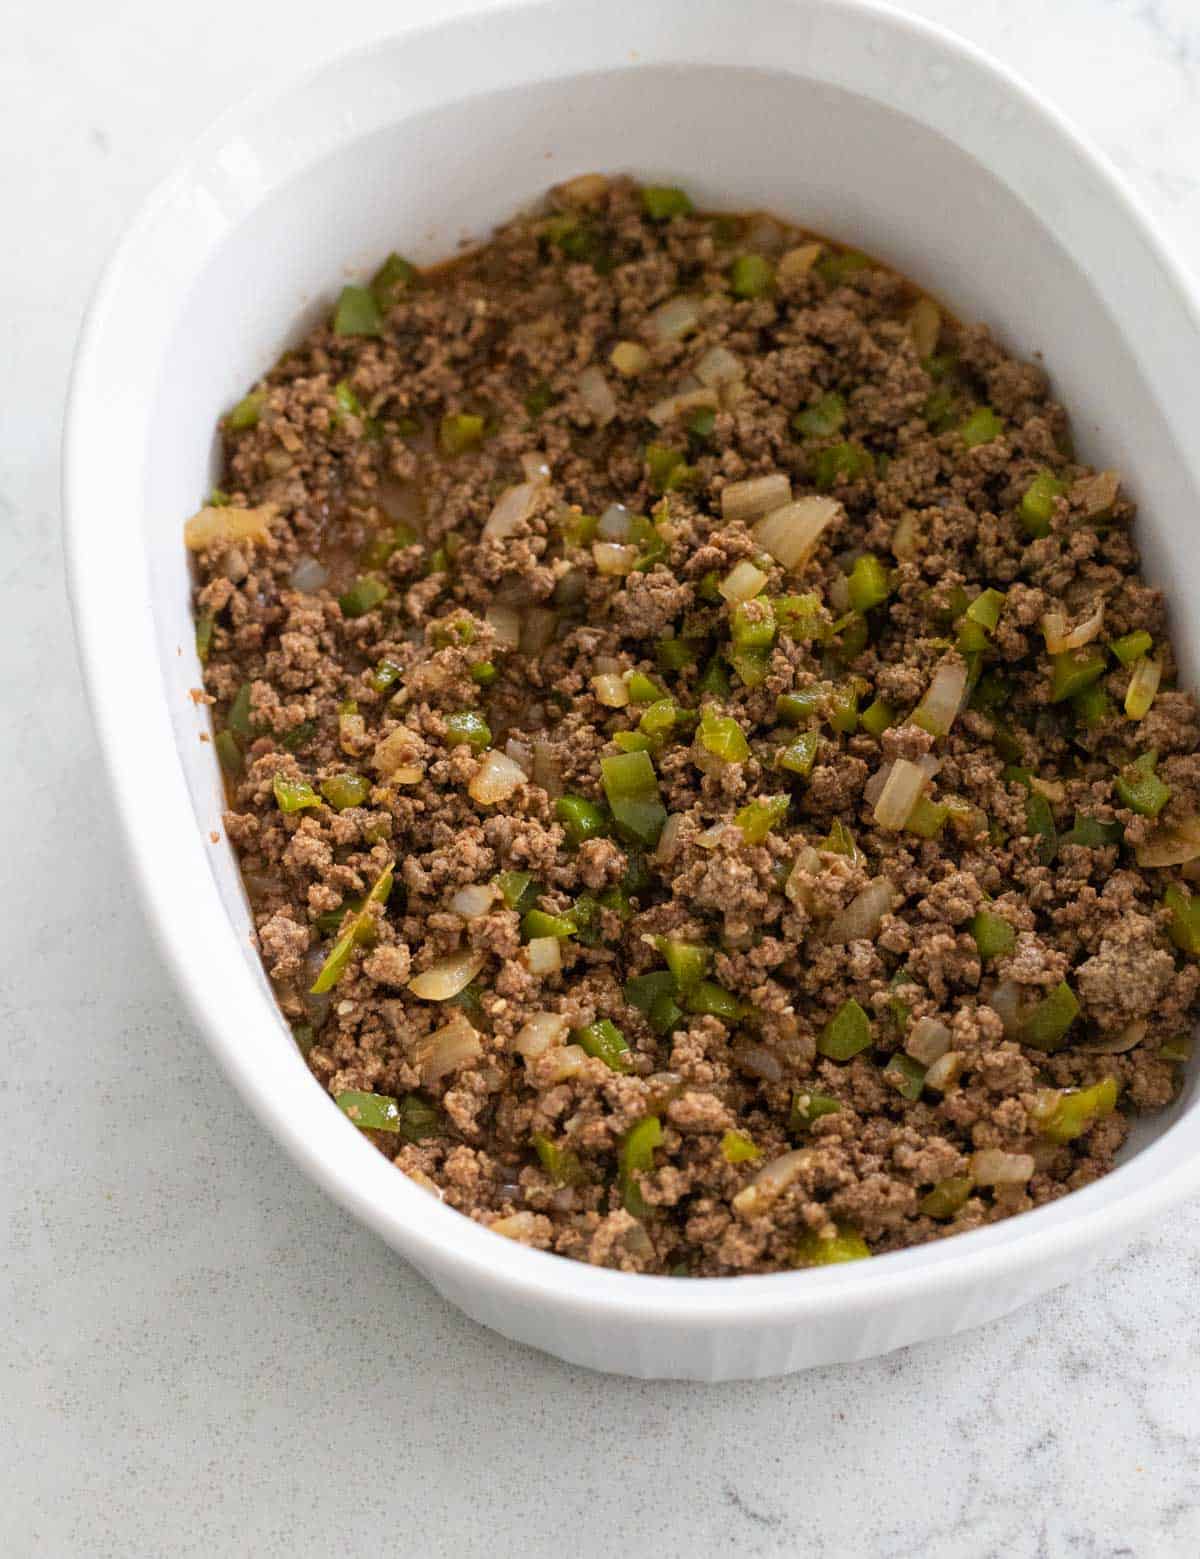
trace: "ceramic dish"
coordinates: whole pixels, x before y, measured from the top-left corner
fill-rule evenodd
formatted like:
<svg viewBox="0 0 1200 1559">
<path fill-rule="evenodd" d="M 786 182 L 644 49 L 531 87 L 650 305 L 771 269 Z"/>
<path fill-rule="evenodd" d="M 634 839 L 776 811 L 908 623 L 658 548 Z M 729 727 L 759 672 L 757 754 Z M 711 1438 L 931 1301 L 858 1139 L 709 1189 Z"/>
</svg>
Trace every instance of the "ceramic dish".
<svg viewBox="0 0 1200 1559">
<path fill-rule="evenodd" d="M 330 1102 L 298 1054 L 258 962 L 235 860 L 221 830 L 222 797 L 204 712 L 188 696 L 197 682 L 182 523 L 213 479 L 216 418 L 323 308 L 342 280 L 362 274 L 392 247 L 426 263 L 487 230 L 553 182 L 595 168 L 685 185 L 702 207 L 767 208 L 867 249 L 941 296 L 962 316 L 989 320 L 1017 353 L 1043 352 L 1086 459 L 1122 469 L 1140 505 L 1146 575 L 1171 587 L 1173 633 L 1186 676 L 1195 686 L 1200 625 L 1200 554 L 1190 534 L 1200 503 L 1200 455 L 1192 431 L 1200 320 L 1195 292 L 1111 171 L 1024 86 L 943 31 L 852 0 L 661 0 L 654 7 L 603 0 L 550 0 L 409 31 L 335 62 L 230 114 L 192 151 L 139 215 L 106 272 L 83 331 L 70 399 L 65 464 L 68 563 L 81 652 L 96 721 L 150 922 L 208 1043 L 252 1109 L 304 1169 L 470 1315 L 507 1335 L 601 1370 L 713 1380 L 768 1375 L 870 1355 L 979 1324 L 1077 1275 L 1200 1183 L 1200 1109 L 1194 1072 L 1174 1108 L 1141 1124 L 1115 1173 L 1064 1200 L 978 1231 L 862 1263 L 783 1275 L 693 1281 L 619 1274 L 526 1249 L 462 1217 L 398 1173 Z"/>
</svg>

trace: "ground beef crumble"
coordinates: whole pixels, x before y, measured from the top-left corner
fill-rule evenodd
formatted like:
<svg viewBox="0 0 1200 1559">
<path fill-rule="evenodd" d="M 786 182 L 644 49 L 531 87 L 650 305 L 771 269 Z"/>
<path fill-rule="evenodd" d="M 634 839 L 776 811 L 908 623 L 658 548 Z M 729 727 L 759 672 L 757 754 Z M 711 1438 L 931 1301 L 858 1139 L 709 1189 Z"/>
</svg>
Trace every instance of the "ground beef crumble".
<svg viewBox="0 0 1200 1559">
<path fill-rule="evenodd" d="M 272 369 L 224 420 L 221 486 L 186 531 L 197 565 L 197 639 L 229 797 L 226 831 L 239 853 L 264 963 L 314 1075 L 403 1172 L 465 1214 L 540 1249 L 629 1271 L 717 1277 L 880 1253 L 985 1224 L 1058 1197 L 1109 1171 L 1135 1114 L 1170 1103 L 1196 1009 L 1200 928 L 1187 885 L 1200 871 L 1200 714 L 1176 682 L 1161 596 L 1139 580 L 1132 503 L 1116 475 L 1080 465 L 1042 369 L 1010 358 L 984 326 L 961 326 L 886 267 L 769 219 L 696 214 L 681 193 L 590 176 L 561 187 L 478 250 L 424 275 L 394 258 Z M 792 528 L 823 515 L 816 539 L 797 552 L 763 520 L 791 500 Z M 635 802 L 613 777 L 620 756 L 643 768 Z M 954 693 L 948 715 L 933 708 L 931 683 Z M 898 818 L 886 797 L 916 778 Z M 774 476 L 769 503 L 741 484 Z"/>
</svg>

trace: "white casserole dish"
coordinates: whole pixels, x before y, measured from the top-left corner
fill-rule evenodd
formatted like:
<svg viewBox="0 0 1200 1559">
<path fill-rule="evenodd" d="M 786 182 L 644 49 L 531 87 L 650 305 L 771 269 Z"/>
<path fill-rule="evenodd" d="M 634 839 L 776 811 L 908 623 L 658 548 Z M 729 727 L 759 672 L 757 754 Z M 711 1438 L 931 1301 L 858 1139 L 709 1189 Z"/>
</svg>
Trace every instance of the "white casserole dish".
<svg viewBox="0 0 1200 1559">
<path fill-rule="evenodd" d="M 550 183 L 587 169 L 622 170 L 685 185 L 701 205 L 771 209 L 883 256 L 968 316 L 991 320 L 1016 351 L 1044 353 L 1087 458 L 1122 469 L 1142 506 L 1141 536 L 1150 579 L 1171 585 L 1177 648 L 1194 682 L 1200 624 L 1200 554 L 1191 537 L 1200 500 L 1194 365 L 1200 357 L 1200 311 L 1186 278 L 1108 168 L 1018 82 L 939 29 L 851 0 L 549 0 L 399 34 L 229 114 L 193 151 L 142 211 L 108 268 L 82 332 L 70 401 L 64 461 L 69 574 L 82 658 L 99 733 L 150 921 L 206 1039 L 252 1109 L 306 1171 L 471 1316 L 509 1336 L 603 1371 L 712 1380 L 765 1376 L 876 1353 L 982 1323 L 1075 1276 L 1200 1183 L 1200 1107 L 1194 1074 L 1173 1109 L 1140 1125 L 1121 1168 L 1099 1184 L 996 1227 L 864 1263 L 794 1274 L 698 1281 L 616 1274 L 522 1248 L 457 1215 L 396 1171 L 332 1105 L 301 1061 L 259 966 L 233 855 L 223 836 L 218 771 L 188 690 L 198 684 L 181 527 L 214 477 L 215 421 L 338 289 L 393 248 L 428 262 L 507 216 Z"/>
</svg>

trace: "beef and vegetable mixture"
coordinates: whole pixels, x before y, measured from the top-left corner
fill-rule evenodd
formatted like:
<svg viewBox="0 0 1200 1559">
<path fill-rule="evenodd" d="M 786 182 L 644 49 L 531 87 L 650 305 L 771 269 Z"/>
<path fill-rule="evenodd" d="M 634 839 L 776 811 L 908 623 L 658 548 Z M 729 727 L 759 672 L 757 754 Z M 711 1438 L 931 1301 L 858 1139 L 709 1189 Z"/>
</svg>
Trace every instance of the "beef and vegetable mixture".
<svg viewBox="0 0 1200 1559">
<path fill-rule="evenodd" d="M 1196 1008 L 1200 930 L 1200 724 L 1194 699 L 1178 688 L 1161 596 L 1142 582 L 1121 477 L 1081 465 L 1044 375 L 874 261 L 768 218 L 697 213 L 684 191 L 588 176 L 561 187 L 475 252 L 425 274 L 395 254 L 224 417 L 221 487 L 186 529 L 199 571 L 196 632 L 230 802 L 225 826 L 240 855 L 264 962 L 310 1068 L 342 1110 L 404 1173 L 473 1219 L 537 1248 L 630 1271 L 702 1276 L 763 1272 L 865 1257 L 989 1223 L 1058 1197 L 1109 1170 L 1134 1116 L 1172 1100 Z"/>
</svg>

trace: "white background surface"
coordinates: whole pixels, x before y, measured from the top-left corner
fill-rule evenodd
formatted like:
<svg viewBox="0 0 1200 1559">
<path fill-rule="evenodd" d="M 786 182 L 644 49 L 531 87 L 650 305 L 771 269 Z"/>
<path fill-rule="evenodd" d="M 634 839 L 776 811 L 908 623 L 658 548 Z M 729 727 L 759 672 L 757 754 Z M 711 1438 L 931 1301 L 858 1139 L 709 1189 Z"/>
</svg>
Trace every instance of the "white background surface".
<svg viewBox="0 0 1200 1559">
<path fill-rule="evenodd" d="M 602 1556 L 613 1554 L 1032 1559 L 1191 1556 L 1200 1550 L 1200 1207 L 1189 1206 L 1089 1280 L 987 1330 L 868 1363 L 768 1383 L 713 1387 L 639 1383 L 588 1375 L 479 1331 L 291 1170 L 233 1097 L 186 1019 L 149 943 L 123 862 L 77 678 L 58 553 L 57 443 L 65 379 L 81 312 L 102 260 L 137 202 L 205 123 L 257 82 L 450 3 L 207 0 L 205 5 L 9 0 L 0 55 L 0 364 L 0 775 L 7 804 L 0 815 L 0 1210 L 0 1555 L 24 1555 Z M 952 26 L 1021 71 L 1097 140 L 1130 178 L 1186 258 L 1200 268 L 1200 4 L 1186 0 L 913 0 L 905 8 Z"/>
</svg>

